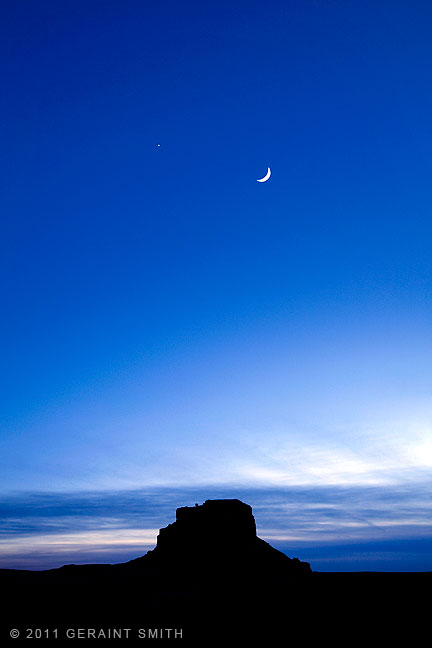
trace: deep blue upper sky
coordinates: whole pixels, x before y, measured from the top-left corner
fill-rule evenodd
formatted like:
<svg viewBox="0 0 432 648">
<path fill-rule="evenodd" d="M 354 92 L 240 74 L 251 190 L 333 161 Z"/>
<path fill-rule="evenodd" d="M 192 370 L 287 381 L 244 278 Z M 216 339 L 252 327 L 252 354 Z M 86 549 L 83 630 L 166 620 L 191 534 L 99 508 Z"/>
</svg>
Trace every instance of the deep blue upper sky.
<svg viewBox="0 0 432 648">
<path fill-rule="evenodd" d="M 410 485 L 424 481 L 432 464 L 431 407 L 432 63 L 432 7 L 429 2 L 283 1 L 277 2 L 69 1 L 6 3 L 0 27 L 1 68 L 1 335 L 2 487 L 6 492 L 134 488 L 161 485 L 203 487 L 216 484 L 247 486 Z M 273 174 L 267 184 L 256 183 L 270 165 Z"/>
</svg>

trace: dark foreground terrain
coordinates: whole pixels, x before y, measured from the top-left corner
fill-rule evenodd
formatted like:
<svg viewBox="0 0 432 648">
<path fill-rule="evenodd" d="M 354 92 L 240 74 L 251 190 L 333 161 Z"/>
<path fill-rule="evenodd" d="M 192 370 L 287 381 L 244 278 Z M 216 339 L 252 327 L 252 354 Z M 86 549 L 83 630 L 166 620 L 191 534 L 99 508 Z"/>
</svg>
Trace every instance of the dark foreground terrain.
<svg viewBox="0 0 432 648">
<path fill-rule="evenodd" d="M 14 570 L 0 570 L 1 587 L 6 599 L 2 612 L 2 641 L 57 645 L 87 644 L 148 645 L 247 646 L 259 643 L 263 646 L 315 646 L 326 640 L 337 646 L 422 646 L 430 624 L 430 607 L 432 573 L 316 573 L 305 562 L 287 557 L 257 537 L 251 508 L 237 500 L 209 500 L 203 506 L 177 509 L 177 521 L 160 531 L 156 548 L 142 557 L 127 563 L 112 565 L 65 566 L 59 569 L 37 572 Z M 11 636 L 11 630 L 20 632 L 18 637 Z"/>
</svg>

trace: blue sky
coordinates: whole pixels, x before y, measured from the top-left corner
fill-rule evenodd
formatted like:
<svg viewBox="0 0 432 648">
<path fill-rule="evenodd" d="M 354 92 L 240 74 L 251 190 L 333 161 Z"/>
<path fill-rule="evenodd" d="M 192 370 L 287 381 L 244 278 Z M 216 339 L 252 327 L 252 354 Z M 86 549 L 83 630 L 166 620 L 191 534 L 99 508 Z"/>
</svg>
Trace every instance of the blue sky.
<svg viewBox="0 0 432 648">
<path fill-rule="evenodd" d="M 67 561 L 86 562 L 100 550 L 107 560 L 121 557 L 125 546 L 152 545 L 157 528 L 173 521 L 175 506 L 216 496 L 241 497 L 261 513 L 261 536 L 321 569 L 432 569 L 428 489 L 432 464 L 431 301 L 432 53 L 432 9 L 427 2 L 267 2 L 137 2 L 47 2 L 7 5 L 2 25 L 1 283 L 1 486 L 7 514 L 0 546 L 0 560 L 4 566 L 63 564 L 64 533 L 77 540 Z M 103 512 L 71 514 L 77 498 L 93 495 L 103 502 Z M 128 505 L 150 491 L 152 505 L 131 522 Z M 34 521 L 21 513 L 26 502 L 34 502 Z M 267 184 L 256 183 L 270 165 L 273 174 Z M 56 503 L 56 513 L 46 512 L 43 496 Z M 157 519 L 150 512 L 160 503 Z"/>
</svg>

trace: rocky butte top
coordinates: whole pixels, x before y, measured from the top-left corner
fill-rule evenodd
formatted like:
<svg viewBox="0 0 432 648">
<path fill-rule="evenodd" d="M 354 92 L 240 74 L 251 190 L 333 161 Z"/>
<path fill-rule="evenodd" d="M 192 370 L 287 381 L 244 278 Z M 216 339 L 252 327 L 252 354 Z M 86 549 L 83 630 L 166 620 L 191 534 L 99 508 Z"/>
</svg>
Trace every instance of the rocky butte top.
<svg viewBox="0 0 432 648">
<path fill-rule="evenodd" d="M 289 558 L 257 536 L 255 520 L 250 506 L 237 499 L 222 499 L 218 500 L 207 500 L 201 505 L 197 504 L 193 507 L 182 507 L 177 509 L 175 522 L 160 530 L 155 549 L 149 552 L 139 560 L 149 565 L 160 566 L 183 566 L 189 573 L 209 570 L 215 573 L 225 573 L 229 570 L 245 577 L 246 573 L 261 578 L 272 573 L 277 579 L 296 578 L 311 573 L 310 565 L 295 558 Z"/>
<path fill-rule="evenodd" d="M 160 530 L 157 540 L 157 547 L 162 550 L 169 548 L 170 544 L 196 546 L 204 545 L 208 546 L 217 544 L 221 551 L 228 543 L 231 549 L 237 546 L 246 545 L 256 540 L 256 526 L 251 507 L 237 499 L 222 499 L 218 500 L 206 500 L 204 504 L 191 507 L 181 507 L 176 510 L 176 522 Z"/>
</svg>

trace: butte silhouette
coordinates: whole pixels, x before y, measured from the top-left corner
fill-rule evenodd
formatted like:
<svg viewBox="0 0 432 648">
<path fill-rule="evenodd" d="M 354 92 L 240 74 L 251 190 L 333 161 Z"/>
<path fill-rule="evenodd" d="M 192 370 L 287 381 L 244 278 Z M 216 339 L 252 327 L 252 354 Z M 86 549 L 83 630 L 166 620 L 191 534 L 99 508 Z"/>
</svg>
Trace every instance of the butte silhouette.
<svg viewBox="0 0 432 648">
<path fill-rule="evenodd" d="M 79 646 L 87 639 L 94 646 L 95 638 L 115 640 L 109 632 L 117 631 L 126 645 L 143 645 L 143 638 L 155 638 L 161 643 L 181 640 L 183 646 L 255 645 L 258 639 L 264 646 L 283 645 L 294 642 L 308 646 L 331 639 L 333 645 L 365 645 L 373 632 L 374 645 L 388 645 L 392 636 L 412 641 L 418 626 L 402 626 L 412 613 L 407 597 L 400 597 L 407 585 L 411 587 L 409 602 L 414 602 L 420 579 L 383 578 L 381 574 L 320 574 L 312 571 L 309 563 L 288 557 L 257 536 L 254 517 L 250 506 L 236 499 L 206 501 L 201 505 L 177 508 L 175 522 L 160 530 L 155 548 L 139 558 L 119 564 L 71 565 L 44 571 L 0 570 L 1 589 L 8 594 L 3 616 L 9 627 L 19 629 L 24 635 L 28 628 L 38 628 L 47 633 L 41 637 L 54 642 L 70 631 L 74 633 L 68 644 L 79 636 Z M 400 621 L 395 634 L 395 613 Z M 421 614 L 421 606 L 417 606 L 416 615 Z"/>
</svg>

